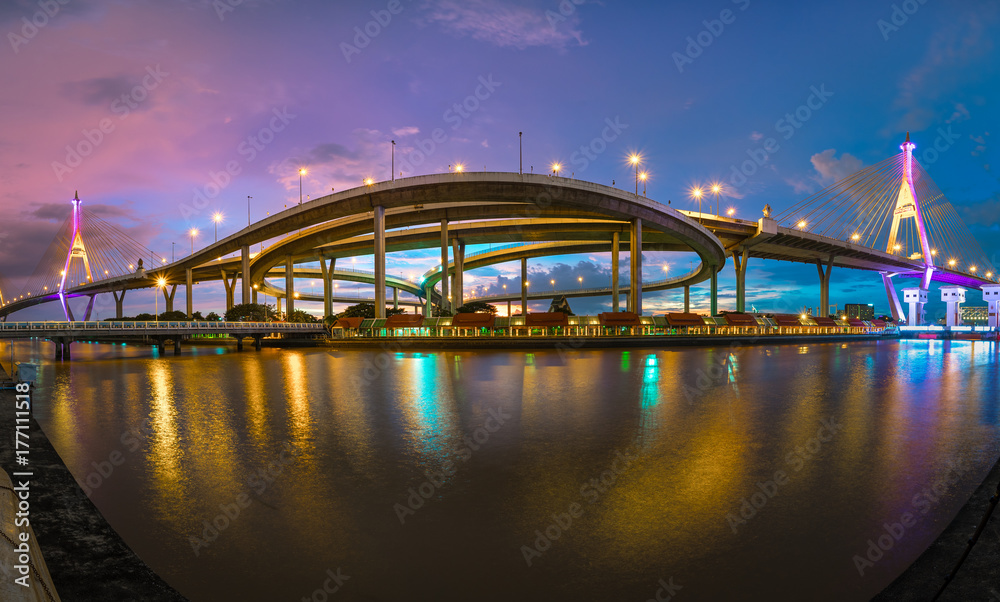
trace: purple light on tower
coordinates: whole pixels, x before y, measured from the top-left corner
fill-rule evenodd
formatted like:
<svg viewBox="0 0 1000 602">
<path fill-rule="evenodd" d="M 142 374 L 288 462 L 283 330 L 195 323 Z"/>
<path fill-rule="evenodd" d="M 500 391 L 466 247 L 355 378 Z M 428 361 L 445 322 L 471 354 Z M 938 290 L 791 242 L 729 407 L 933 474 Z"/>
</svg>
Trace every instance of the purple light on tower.
<svg viewBox="0 0 1000 602">
<path fill-rule="evenodd" d="M 904 151 L 904 178 L 912 196 L 916 215 L 915 220 L 918 231 L 925 268 L 921 288 L 925 289 L 929 288 L 934 268 L 933 260 L 920 205 L 920 200 L 917 196 L 912 176 L 912 151 L 916 145 L 910 141 L 909 132 L 907 132 L 906 139 L 900 148 Z"/>
</svg>

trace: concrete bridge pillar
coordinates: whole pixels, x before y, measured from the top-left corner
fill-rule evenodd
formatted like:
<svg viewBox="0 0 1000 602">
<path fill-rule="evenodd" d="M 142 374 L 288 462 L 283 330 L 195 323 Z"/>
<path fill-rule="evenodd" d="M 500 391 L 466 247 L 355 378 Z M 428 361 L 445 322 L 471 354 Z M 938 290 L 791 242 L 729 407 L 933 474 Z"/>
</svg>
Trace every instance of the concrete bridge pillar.
<svg viewBox="0 0 1000 602">
<path fill-rule="evenodd" d="M 294 310 L 294 266 L 292 254 L 288 254 L 286 257 L 285 267 L 286 309 L 286 320 L 290 318 Z"/>
<path fill-rule="evenodd" d="M 819 309 L 818 315 L 822 317 L 829 317 L 829 285 L 834 257 L 832 254 L 825 263 L 820 259 L 816 259 L 816 263 L 821 285 L 821 305 Z"/>
<path fill-rule="evenodd" d="M 243 338 L 245 338 L 241 335 L 234 335 L 236 339 L 237 343 L 237 351 L 242 351 L 243 349 Z"/>
<path fill-rule="evenodd" d="M 630 305 L 631 311 L 638 315 L 642 315 L 642 229 L 641 220 L 637 218 L 632 221 L 630 237 L 630 266 L 631 270 L 630 277 L 630 293 L 631 301 Z"/>
<path fill-rule="evenodd" d="M 465 243 L 456 238 L 452 241 L 453 247 L 454 275 L 454 285 L 452 290 L 452 294 L 454 305 L 456 309 L 464 305 L 464 259 Z"/>
<path fill-rule="evenodd" d="M 893 320 L 898 324 L 905 320 L 902 308 L 895 289 L 891 279 L 895 275 L 884 272 L 880 272 L 882 277 Z"/>
<path fill-rule="evenodd" d="M 717 266 L 712 265 L 711 268 L 710 295 L 710 312 L 711 316 L 715 316 L 718 312 L 718 275 Z"/>
<path fill-rule="evenodd" d="M 430 317 L 432 308 L 432 301 L 433 285 L 429 284 L 425 284 L 424 291 L 425 296 L 424 311 L 424 317 Z"/>
<path fill-rule="evenodd" d="M 612 312 L 618 312 L 620 300 L 619 291 L 620 252 L 620 232 L 614 231 L 612 238 L 612 252 L 611 256 L 612 270 Z"/>
<path fill-rule="evenodd" d="M 399 290 L 396 286 L 392 288 L 393 292 L 393 308 L 398 310 L 399 306 Z"/>
<path fill-rule="evenodd" d="M 251 284 L 249 275 L 250 273 L 250 252 L 248 244 L 241 247 L 241 272 L 242 294 L 242 303 L 246 304 L 251 302 Z"/>
<path fill-rule="evenodd" d="M 741 251 L 733 251 L 733 258 L 736 275 L 736 312 L 745 312 L 745 281 L 748 259 L 748 249 L 745 248 Z"/>
<path fill-rule="evenodd" d="M 193 316 L 193 272 L 192 268 L 186 268 L 186 311 L 187 317 L 190 321 Z"/>
<path fill-rule="evenodd" d="M 983 293 L 983 300 L 988 304 L 988 325 L 995 328 L 1000 327 L 1000 284 L 985 284 L 981 286 Z"/>
<path fill-rule="evenodd" d="M 684 288 L 684 313 L 690 313 L 690 285 L 685 285 Z"/>
<path fill-rule="evenodd" d="M 332 309 L 332 302 L 333 278 L 336 262 L 336 258 L 331 258 L 328 264 L 326 259 L 321 257 L 320 262 L 323 280 L 324 306 L 324 316 L 329 316 L 333 314 Z"/>
<path fill-rule="evenodd" d="M 263 335 L 254 335 L 253 337 L 254 343 L 254 347 L 256 351 L 260 351 L 262 346 L 262 341 Z"/>
<path fill-rule="evenodd" d="M 126 291 L 127 290 L 122 289 L 119 296 L 119 291 L 111 291 L 115 301 L 116 311 L 116 319 L 123 319 L 123 303 Z"/>
<path fill-rule="evenodd" d="M 385 206 L 378 205 L 373 208 L 374 220 L 374 262 L 375 296 L 375 310 L 376 318 L 386 318 L 386 262 L 385 219 Z"/>
<path fill-rule="evenodd" d="M 88 304 L 85 313 L 84 317 L 84 321 L 89 321 L 91 317 L 96 297 L 96 295 L 90 295 Z"/>
<path fill-rule="evenodd" d="M 929 290 L 919 287 L 908 287 L 903 289 L 904 302 L 909 303 L 909 308 L 907 324 L 912 325 L 919 325 L 924 324 L 926 320 L 925 313 L 925 305 L 928 301 Z"/>
<path fill-rule="evenodd" d="M 524 317 L 528 314 L 527 295 L 528 289 L 527 272 L 527 258 L 521 258 L 521 312 Z"/>
<path fill-rule="evenodd" d="M 448 257 L 448 219 L 441 219 L 441 267 L 442 271 L 441 276 L 441 300 L 440 307 L 444 310 L 450 310 L 449 292 Z"/>
<path fill-rule="evenodd" d="M 224 270 L 221 270 L 222 280 L 225 287 L 226 295 L 226 307 L 227 311 L 234 307 L 234 295 L 233 288 L 235 285 L 235 274 L 232 280 L 230 280 L 228 272 Z"/>
<path fill-rule="evenodd" d="M 177 338 L 173 338 L 174 348 L 174 354 L 175 356 L 180 354 L 181 352 L 181 340 L 178 334 Z"/>
<path fill-rule="evenodd" d="M 165 300 L 165 312 L 170 312 L 174 311 L 173 303 L 177 285 L 173 284 L 169 286 L 169 293 L 167 292 L 168 286 L 163 287 L 163 293 Z"/>
<path fill-rule="evenodd" d="M 965 296 L 966 288 L 959 286 L 946 286 L 940 288 L 942 300 L 947 304 L 946 319 L 946 325 L 950 327 L 962 324 L 961 317 L 961 304 L 965 302 Z"/>
</svg>

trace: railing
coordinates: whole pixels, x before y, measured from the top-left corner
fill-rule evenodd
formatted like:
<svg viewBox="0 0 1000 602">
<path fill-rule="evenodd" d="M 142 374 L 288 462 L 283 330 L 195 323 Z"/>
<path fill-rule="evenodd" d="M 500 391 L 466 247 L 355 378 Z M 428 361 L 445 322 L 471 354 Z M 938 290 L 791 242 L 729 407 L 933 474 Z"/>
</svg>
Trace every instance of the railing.
<svg viewBox="0 0 1000 602">
<path fill-rule="evenodd" d="M 257 322 L 225 322 L 207 321 L 203 322 L 165 321 L 150 321 L 110 322 L 106 321 L 50 322 L 14 322 L 0 323 L 0 331 L 48 331 L 59 330 L 118 331 L 141 330 L 175 330 L 180 329 L 214 331 L 247 330 L 304 331 L 325 331 L 323 324 L 317 323 Z"/>
</svg>

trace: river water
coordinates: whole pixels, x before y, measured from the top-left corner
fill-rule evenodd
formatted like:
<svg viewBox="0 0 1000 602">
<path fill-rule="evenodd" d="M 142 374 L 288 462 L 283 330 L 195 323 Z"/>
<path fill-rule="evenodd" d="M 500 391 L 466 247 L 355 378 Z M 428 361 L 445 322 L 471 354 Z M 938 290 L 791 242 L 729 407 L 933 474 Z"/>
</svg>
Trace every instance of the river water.
<svg viewBox="0 0 1000 602">
<path fill-rule="evenodd" d="M 266 349 L 260 352 L 201 346 L 160 357 L 148 347 L 74 343 L 72 362 L 53 363 L 48 342 L 19 343 L 18 360 L 37 355 L 43 364 L 35 400 L 35 415 L 60 455 L 111 524 L 154 570 L 192 600 L 645 600 L 674 593 L 676 600 L 867 600 L 906 568 L 945 527 L 1000 455 L 1000 355 L 995 344 L 928 340 L 656 350 L 435 352 L 395 350 Z"/>
</svg>

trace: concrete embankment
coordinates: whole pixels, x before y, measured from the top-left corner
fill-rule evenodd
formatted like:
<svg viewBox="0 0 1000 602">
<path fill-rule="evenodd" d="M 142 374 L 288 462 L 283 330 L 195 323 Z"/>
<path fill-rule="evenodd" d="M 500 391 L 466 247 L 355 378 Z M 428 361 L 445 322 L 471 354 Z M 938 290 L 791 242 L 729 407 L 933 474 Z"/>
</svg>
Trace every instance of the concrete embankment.
<svg viewBox="0 0 1000 602">
<path fill-rule="evenodd" d="M 0 389 L 0 465 L 9 473 L 27 470 L 33 472 L 30 484 L 30 523 L 58 594 L 65 601 L 149 601 L 182 602 L 186 600 L 151 570 L 125 543 L 109 524 L 79 486 L 33 417 L 29 421 L 29 466 L 17 467 L 14 445 L 15 431 L 15 391 Z M 35 398 L 32 390 L 32 403 L 45 403 Z"/>
</svg>

